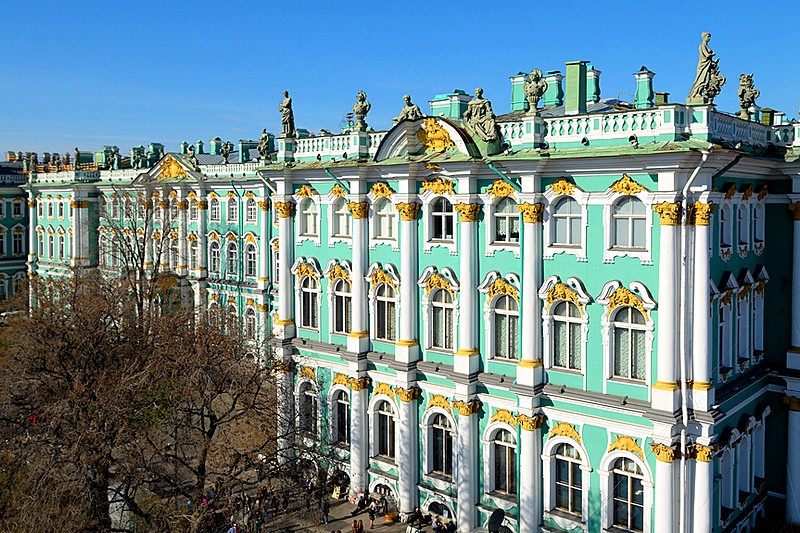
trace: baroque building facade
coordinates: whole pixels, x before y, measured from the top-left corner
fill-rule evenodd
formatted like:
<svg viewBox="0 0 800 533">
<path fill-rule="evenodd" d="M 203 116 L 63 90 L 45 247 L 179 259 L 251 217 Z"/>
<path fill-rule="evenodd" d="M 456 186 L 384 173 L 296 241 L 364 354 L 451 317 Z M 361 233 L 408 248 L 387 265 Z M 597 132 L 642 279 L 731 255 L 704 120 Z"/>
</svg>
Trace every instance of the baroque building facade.
<svg viewBox="0 0 800 533">
<path fill-rule="evenodd" d="M 219 138 L 168 154 L 155 144 L 121 159 L 113 147 L 53 168 L 28 168 L 28 275 L 64 275 L 73 267 L 118 272 L 121 242 L 144 242 L 145 262 L 167 271 L 185 299 L 239 316 L 245 336 L 268 342 L 278 360 L 278 401 L 283 405 L 282 436 L 290 423 L 329 454 L 329 470 L 348 476 L 351 492 L 380 492 L 396 502 L 402 517 L 418 508 L 453 518 L 461 532 L 485 529 L 492 512 L 503 509 L 505 526 L 517 532 L 549 531 L 738 532 L 763 530 L 769 509 L 779 509 L 791 523 L 800 523 L 800 505 L 788 487 L 800 479 L 800 212 L 800 127 L 753 109 L 749 120 L 719 112 L 712 103 L 671 104 L 653 92 L 651 71 L 636 72 L 636 100 L 631 104 L 599 98 L 599 72 L 582 61 L 544 75 L 540 111 L 525 98 L 527 75 L 512 76 L 512 111 L 495 119 L 487 100 L 458 91 L 433 97 L 429 117 L 407 116 L 387 132 L 366 129 L 363 95 L 359 127 L 313 136 L 288 126 L 268 160 L 259 160 L 252 140 L 227 155 Z M 488 105 L 488 122 L 471 118 Z"/>
</svg>

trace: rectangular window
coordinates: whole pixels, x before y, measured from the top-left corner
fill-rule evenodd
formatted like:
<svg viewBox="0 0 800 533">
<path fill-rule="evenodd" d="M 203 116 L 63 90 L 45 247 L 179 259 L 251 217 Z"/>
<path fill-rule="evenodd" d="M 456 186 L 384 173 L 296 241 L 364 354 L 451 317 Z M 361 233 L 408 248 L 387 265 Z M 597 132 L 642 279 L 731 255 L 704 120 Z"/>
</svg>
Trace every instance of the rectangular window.
<svg viewBox="0 0 800 533">
<path fill-rule="evenodd" d="M 48 201 L 47 206 L 47 214 L 48 218 L 53 218 L 54 214 L 54 209 L 52 201 Z"/>
<path fill-rule="evenodd" d="M 13 235 L 13 254 L 17 256 L 23 255 L 24 234 L 21 232 L 15 232 Z M 3 244 L 2 251 L 6 250 Z"/>
<path fill-rule="evenodd" d="M 194 221 L 198 220 L 198 211 L 197 202 L 194 200 L 189 200 L 190 218 L 190 220 Z"/>
<path fill-rule="evenodd" d="M 23 206 L 22 202 L 18 201 L 16 201 L 12 203 L 12 216 L 15 218 L 22 218 L 23 214 Z"/>
<path fill-rule="evenodd" d="M 63 202 L 59 202 L 58 205 L 58 217 L 59 219 L 63 219 L 64 215 L 64 204 Z"/>
</svg>

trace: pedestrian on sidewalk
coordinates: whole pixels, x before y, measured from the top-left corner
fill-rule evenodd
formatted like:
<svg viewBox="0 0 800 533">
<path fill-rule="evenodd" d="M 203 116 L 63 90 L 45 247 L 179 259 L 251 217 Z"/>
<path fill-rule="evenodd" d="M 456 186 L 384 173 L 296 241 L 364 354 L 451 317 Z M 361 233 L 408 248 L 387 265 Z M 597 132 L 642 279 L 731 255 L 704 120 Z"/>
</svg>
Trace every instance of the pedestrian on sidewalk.
<svg viewBox="0 0 800 533">
<path fill-rule="evenodd" d="M 324 525 L 329 523 L 330 504 L 327 498 L 323 500 L 321 508 Z"/>
<path fill-rule="evenodd" d="M 358 522 L 355 520 L 354 520 L 351 527 L 351 533 L 357 533 L 358 531 Z"/>
<path fill-rule="evenodd" d="M 374 529 L 374 521 L 376 517 L 377 511 L 377 505 L 375 501 L 372 501 L 372 502 L 369 507 L 368 514 L 370 522 L 370 529 Z"/>
</svg>

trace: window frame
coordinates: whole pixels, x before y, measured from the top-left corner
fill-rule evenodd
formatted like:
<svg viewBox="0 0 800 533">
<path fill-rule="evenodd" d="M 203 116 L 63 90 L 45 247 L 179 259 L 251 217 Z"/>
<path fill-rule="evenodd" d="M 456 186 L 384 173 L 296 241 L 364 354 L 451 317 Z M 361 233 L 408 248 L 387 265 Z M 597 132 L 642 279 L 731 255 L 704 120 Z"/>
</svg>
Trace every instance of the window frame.
<svg viewBox="0 0 800 533">
<path fill-rule="evenodd" d="M 643 493 L 643 524 L 642 533 L 653 533 L 652 514 L 654 502 L 654 489 L 653 477 L 648 465 L 638 456 L 629 452 L 616 450 L 605 454 L 597 470 L 600 476 L 601 501 L 605 502 L 601 508 L 601 526 L 604 531 L 616 527 L 616 531 L 631 531 L 613 525 L 614 521 L 613 505 L 614 499 L 614 466 L 618 459 L 627 459 L 633 462 L 641 471 L 641 482 Z"/>
<path fill-rule="evenodd" d="M 319 331 L 320 326 L 319 307 L 319 299 L 321 291 L 319 280 L 313 276 L 306 275 L 298 279 L 297 283 L 299 291 L 299 304 L 298 308 L 299 320 L 299 328 L 307 330 Z"/>
<path fill-rule="evenodd" d="M 256 245 L 252 242 L 246 242 L 244 254 L 245 258 L 245 266 L 244 273 L 245 277 L 254 278 L 258 276 L 258 253 Z"/>
<path fill-rule="evenodd" d="M 427 206 L 429 213 L 429 230 L 427 240 L 431 241 L 436 244 L 454 243 L 456 239 L 456 214 L 453 203 L 447 198 L 443 196 L 437 196 L 428 203 Z M 448 226 L 450 231 L 448 237 Z"/>
<path fill-rule="evenodd" d="M 425 412 L 420 425 L 421 433 L 424 439 L 423 452 L 423 478 L 442 490 L 451 487 L 455 480 L 457 462 L 457 425 L 451 414 L 441 407 L 432 407 Z M 437 440 L 435 436 L 437 432 L 441 433 L 441 443 L 443 447 L 440 451 L 436 449 Z M 437 423 L 440 417 L 446 422 L 447 427 Z M 442 466 L 442 470 L 436 470 L 437 462 Z M 449 461 L 448 458 L 448 438 L 449 440 Z"/>
<path fill-rule="evenodd" d="M 328 205 L 329 219 L 328 223 L 330 228 L 329 235 L 329 241 L 331 245 L 337 242 L 350 242 L 352 238 L 352 230 L 351 215 L 348 206 L 348 202 L 346 198 L 342 196 L 334 196 L 332 201 Z M 342 232 L 342 221 L 345 221 L 346 232 Z"/>
<path fill-rule="evenodd" d="M 329 409 L 330 417 L 329 440 L 331 444 L 349 447 L 351 440 L 351 430 L 352 426 L 350 392 L 344 387 L 340 385 L 332 387 L 329 394 Z M 343 421 L 342 417 L 343 413 L 345 417 Z M 342 397 L 346 398 L 343 401 Z"/>
<path fill-rule="evenodd" d="M 523 228 L 522 216 L 518 208 L 519 204 L 511 197 L 503 197 L 493 204 L 492 209 L 493 228 L 491 244 L 497 246 L 520 246 Z M 507 234 L 505 239 L 501 240 L 498 235 L 499 221 L 504 220 L 508 228 L 506 232 Z M 501 204 L 512 205 L 512 211 L 508 212 L 501 211 Z M 512 238 L 513 232 L 511 229 L 515 221 L 517 228 L 517 236 L 516 241 Z"/>
<path fill-rule="evenodd" d="M 444 289 L 435 289 L 430 292 L 427 298 L 430 309 L 429 333 L 427 345 L 428 349 L 445 352 L 454 352 L 457 343 L 456 300 L 452 291 Z M 442 341 L 437 345 L 437 321 L 442 320 Z M 441 300 L 437 299 L 441 296 Z"/>
<path fill-rule="evenodd" d="M 256 224 L 258 221 L 258 205 L 256 199 L 251 197 L 247 197 L 245 204 L 245 210 L 246 214 L 245 218 L 245 222 L 251 224 Z"/>
<path fill-rule="evenodd" d="M 605 205 L 603 218 L 604 224 L 604 250 L 603 261 L 607 263 L 614 263 L 616 258 L 626 256 L 639 259 L 642 265 L 652 265 L 653 211 L 654 195 L 645 189 L 636 194 L 626 194 L 616 193 L 610 190 L 606 191 L 606 196 L 602 200 Z M 644 245 L 640 247 L 619 246 L 615 234 L 615 220 L 626 218 L 630 220 L 638 220 L 643 219 Z M 617 209 L 623 200 L 638 200 L 643 205 L 643 215 L 615 215 Z M 629 224 L 628 235 L 632 236 L 633 226 Z"/>
<path fill-rule="evenodd" d="M 221 274 L 221 245 L 218 239 L 210 239 L 209 248 L 209 260 L 208 262 L 209 272 L 218 276 Z"/>
<path fill-rule="evenodd" d="M 542 454 L 543 498 L 544 518 L 553 520 L 563 529 L 568 530 L 578 528 L 588 523 L 589 517 L 589 498 L 592 468 L 589 459 L 589 455 L 583 446 L 574 439 L 564 436 L 554 436 L 545 443 Z M 581 509 L 580 513 L 567 512 L 557 506 L 557 496 L 555 488 L 557 481 L 557 463 L 558 457 L 557 452 L 562 445 L 572 446 L 579 458 L 573 461 L 578 464 L 581 472 Z"/>
<path fill-rule="evenodd" d="M 209 208 L 209 220 L 212 222 L 221 222 L 221 212 L 220 203 L 219 199 L 215 196 L 209 198 L 208 202 Z"/>
<path fill-rule="evenodd" d="M 372 231 L 372 247 L 378 244 L 388 244 L 397 243 L 398 237 L 398 218 L 396 209 L 391 199 L 385 197 L 381 197 L 373 202 L 372 207 L 371 223 Z M 388 230 L 389 236 L 383 234 L 382 230 Z M 383 227 L 384 221 L 386 218 L 385 227 Z"/>
<path fill-rule="evenodd" d="M 485 234 L 486 243 L 485 248 L 485 256 L 492 257 L 499 251 L 507 251 L 513 253 L 516 259 L 521 258 L 521 243 L 523 239 L 524 229 L 524 223 L 522 220 L 522 214 L 518 212 L 520 202 L 515 195 L 505 196 L 493 196 L 489 194 L 481 195 L 483 201 Z M 517 216 L 519 216 L 519 223 L 520 237 L 519 242 L 496 241 L 496 210 L 499 204 L 506 198 L 517 205 Z"/>
<path fill-rule="evenodd" d="M 316 440 L 320 433 L 320 418 L 321 416 L 319 387 L 311 380 L 307 379 L 302 379 L 298 382 L 296 394 L 298 419 L 298 432 L 301 436 L 310 438 Z M 310 413 L 306 412 L 310 406 Z"/>
<path fill-rule="evenodd" d="M 340 335 L 348 335 L 352 330 L 352 285 L 350 281 L 342 278 L 337 278 L 330 284 L 331 306 L 331 334 Z M 344 317 L 340 318 L 340 312 L 344 310 Z M 350 290 L 343 290 L 341 286 L 345 286 Z M 339 329 L 340 322 L 342 326 Z"/>
</svg>

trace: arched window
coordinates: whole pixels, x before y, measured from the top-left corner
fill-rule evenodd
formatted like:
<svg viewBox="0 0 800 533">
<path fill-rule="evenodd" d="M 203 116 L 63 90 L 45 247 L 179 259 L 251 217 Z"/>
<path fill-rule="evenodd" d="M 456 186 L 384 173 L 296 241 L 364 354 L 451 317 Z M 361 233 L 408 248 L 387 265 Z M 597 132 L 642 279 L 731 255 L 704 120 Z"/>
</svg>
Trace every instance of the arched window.
<svg viewBox="0 0 800 533">
<path fill-rule="evenodd" d="M 565 512 L 582 515 L 582 483 L 581 460 L 578 451 L 570 444 L 563 443 L 557 446 L 555 457 L 555 507 Z"/>
<path fill-rule="evenodd" d="M 65 240 L 64 235 L 60 234 L 59 233 L 58 240 L 58 258 L 59 260 L 63 260 L 65 255 Z"/>
<path fill-rule="evenodd" d="M 190 246 L 190 269 L 195 270 L 198 268 L 198 260 L 199 244 L 197 240 L 192 240 Z"/>
<path fill-rule="evenodd" d="M 394 411 L 390 403 L 384 400 L 378 404 L 377 415 L 377 455 L 384 456 L 393 459 L 395 458 L 395 416 Z"/>
<path fill-rule="evenodd" d="M 300 385 L 299 394 L 299 428 L 301 432 L 308 433 L 313 435 L 317 435 L 317 414 L 318 410 L 317 393 L 311 382 L 305 381 Z"/>
<path fill-rule="evenodd" d="M 38 255 L 40 260 L 43 259 L 44 255 L 44 238 L 43 234 L 39 234 L 38 237 Z M 101 237 L 102 240 L 105 237 Z"/>
<path fill-rule="evenodd" d="M 249 277 L 255 277 L 257 272 L 257 257 L 256 248 L 253 243 L 247 243 L 245 251 L 245 275 Z"/>
<path fill-rule="evenodd" d="M 132 206 L 131 200 L 130 199 L 126 199 L 124 203 L 124 207 L 123 209 L 124 213 L 124 217 L 129 220 L 133 220 L 134 216 L 134 212 Z"/>
<path fill-rule="evenodd" d="M 719 238 L 720 242 L 720 246 L 730 246 L 731 242 L 731 232 L 730 207 L 727 205 L 723 205 L 720 210 L 720 233 Z"/>
<path fill-rule="evenodd" d="M 248 341 L 255 341 L 256 339 L 257 326 L 256 313 L 252 308 L 248 308 L 245 312 L 245 336 Z"/>
<path fill-rule="evenodd" d="M 741 205 L 738 209 L 738 217 L 737 226 L 738 240 L 740 245 L 749 244 L 750 237 L 749 234 L 749 218 L 748 207 L 745 205 Z"/>
<path fill-rule="evenodd" d="M 209 256 L 210 254 L 209 267 L 211 272 L 219 275 L 220 269 L 220 245 L 218 241 L 212 240 L 212 241 L 209 247 Z"/>
<path fill-rule="evenodd" d="M 120 215 L 119 202 L 117 198 L 113 198 L 111 206 L 111 217 L 114 219 L 119 219 Z"/>
<path fill-rule="evenodd" d="M 257 221 L 258 206 L 256 200 L 253 198 L 248 198 L 246 202 L 246 221 L 249 223 L 256 223 Z"/>
<path fill-rule="evenodd" d="M 631 459 L 622 457 L 616 460 L 613 465 L 613 502 L 612 506 L 613 520 L 613 525 L 629 531 L 644 531 L 644 498 L 643 473 L 637 464 Z"/>
<path fill-rule="evenodd" d="M 629 197 L 625 197 L 614 204 L 613 211 L 612 246 L 619 248 L 645 249 L 646 245 L 646 213 L 644 203 L 637 198 Z"/>
<path fill-rule="evenodd" d="M 351 300 L 352 296 L 350 283 L 344 279 L 337 279 L 333 285 L 334 311 L 334 333 L 350 333 L 351 329 L 351 321 L 352 317 L 351 304 Z"/>
<path fill-rule="evenodd" d="M 216 328 L 221 328 L 221 316 L 220 308 L 216 301 L 212 300 L 209 304 L 208 309 L 208 314 L 210 323 Z"/>
<path fill-rule="evenodd" d="M 189 202 L 189 212 L 190 220 L 198 220 L 199 216 L 199 212 L 198 205 L 197 201 L 190 199 Z M 139 215 L 142 219 L 144 215 L 142 210 Z"/>
<path fill-rule="evenodd" d="M 303 276 L 301 283 L 301 327 L 312 328 L 316 329 L 318 325 L 317 303 L 318 285 L 317 281 L 312 276 Z"/>
<path fill-rule="evenodd" d="M 58 204 L 58 217 L 59 219 L 63 219 L 64 215 L 64 202 L 59 201 Z M 14 207 L 18 209 L 19 204 L 15 203 Z M 17 216 L 16 214 L 15 212 L 15 216 Z"/>
<path fill-rule="evenodd" d="M 718 308 L 718 348 L 719 366 L 720 370 L 732 367 L 729 348 L 730 344 L 727 321 L 727 311 L 721 301 Z"/>
<path fill-rule="evenodd" d="M 380 284 L 376 289 L 376 339 L 381 340 L 396 341 L 396 294 L 393 288 L 387 284 Z"/>
<path fill-rule="evenodd" d="M 12 237 L 12 253 L 16 256 L 22 256 L 24 249 L 24 236 L 25 238 L 24 230 L 20 228 L 16 228 L 13 232 Z"/>
<path fill-rule="evenodd" d="M 178 200 L 173 200 L 170 204 L 170 221 L 174 221 L 173 222 L 177 221 L 178 217 Z"/>
<path fill-rule="evenodd" d="M 350 214 L 348 209 L 346 200 L 343 198 L 338 198 L 333 205 L 333 236 L 338 237 L 347 238 L 351 236 L 350 225 Z"/>
<path fill-rule="evenodd" d="M 229 276 L 234 276 L 238 274 L 238 246 L 236 242 L 230 242 L 227 247 L 227 272 Z"/>
<path fill-rule="evenodd" d="M 229 334 L 233 334 L 237 333 L 238 328 L 239 324 L 239 318 L 237 309 L 236 305 L 232 303 L 227 308 L 227 326 Z"/>
<path fill-rule="evenodd" d="M 454 238 L 454 212 L 452 204 L 446 198 L 438 198 L 432 203 L 431 210 L 431 221 L 432 225 L 431 232 L 431 240 L 441 240 L 452 241 Z"/>
<path fill-rule="evenodd" d="M 305 236 L 310 236 L 314 237 L 318 236 L 318 212 L 316 203 L 312 199 L 308 198 L 301 203 L 300 231 L 300 235 Z"/>
<path fill-rule="evenodd" d="M 514 437 L 508 430 L 502 429 L 496 432 L 492 443 L 494 458 L 494 490 L 500 492 L 510 495 L 516 495 L 517 491 L 516 482 L 516 442 Z"/>
<path fill-rule="evenodd" d="M 47 205 L 48 218 L 53 218 L 54 214 L 54 209 L 53 202 L 48 200 Z"/>
<path fill-rule="evenodd" d="M 453 464 L 454 440 L 453 429 L 449 421 L 443 414 L 437 413 L 433 418 L 433 422 L 430 429 L 432 433 L 432 459 L 431 463 L 432 471 L 440 475 L 450 477 L 453 475 Z"/>
<path fill-rule="evenodd" d="M 507 197 L 500 200 L 496 206 L 494 212 L 495 231 L 494 242 L 504 244 L 519 243 L 520 235 L 520 216 L 516 202 Z"/>
<path fill-rule="evenodd" d="M 212 198 L 209 202 L 209 215 L 211 221 L 220 221 L 220 206 L 218 198 Z"/>
<path fill-rule="evenodd" d="M 375 227 L 375 239 L 395 239 L 395 211 L 391 202 L 385 198 L 378 201 L 374 207 Z"/>
<path fill-rule="evenodd" d="M 49 233 L 48 238 L 48 256 L 51 260 L 55 258 L 55 254 L 54 235 Z"/>
<path fill-rule="evenodd" d="M 552 214 L 553 218 L 553 222 L 552 226 L 553 230 L 552 241 L 554 245 L 561 246 L 579 246 L 581 243 L 581 210 L 577 201 L 570 197 L 564 197 L 556 203 Z"/>
<path fill-rule="evenodd" d="M 177 239 L 170 240 L 170 250 L 169 248 L 170 255 L 170 266 L 172 270 L 177 270 L 180 265 L 179 256 L 179 244 Z"/>
<path fill-rule="evenodd" d="M 561 301 L 554 306 L 553 313 L 553 337 L 552 342 L 553 366 L 576 370 L 581 370 L 581 328 L 580 311 L 573 302 Z"/>
<path fill-rule="evenodd" d="M 98 245 L 98 263 L 100 267 L 107 267 L 107 261 L 108 249 L 107 238 L 102 233 L 99 238 Z"/>
<path fill-rule="evenodd" d="M 642 313 L 635 308 L 626 306 L 618 310 L 614 316 L 613 327 L 614 363 L 614 376 L 639 380 L 645 379 L 646 359 L 645 341 L 646 337 L 645 319 Z"/>
<path fill-rule="evenodd" d="M 349 444 L 351 431 L 350 406 L 349 398 L 347 392 L 340 390 L 335 393 L 333 397 L 333 403 L 335 419 L 335 442 L 345 444 Z"/>
<path fill-rule="evenodd" d="M 455 307 L 453 298 L 449 291 L 442 289 L 438 289 L 433 292 L 430 298 L 432 309 L 432 318 L 431 347 L 448 350 L 452 350 L 454 346 L 455 326 Z"/>
<path fill-rule="evenodd" d="M 763 243 L 764 239 L 764 212 L 763 207 L 759 204 L 754 207 L 753 212 L 753 229 L 754 243 L 757 244 Z"/>
<path fill-rule="evenodd" d="M 496 299 L 493 311 L 494 315 L 494 358 L 518 359 L 519 355 L 519 314 L 517 301 L 512 297 L 508 295 L 502 295 Z"/>
<path fill-rule="evenodd" d="M 238 199 L 229 197 L 227 201 L 227 210 L 226 221 L 229 223 L 238 223 Z"/>
<path fill-rule="evenodd" d="M 741 364 L 749 361 L 751 357 L 752 353 L 750 346 L 749 332 L 752 313 L 750 309 L 750 297 L 741 293 L 736 301 L 736 316 L 737 338 L 737 353 L 738 359 L 737 363 Z"/>
</svg>

